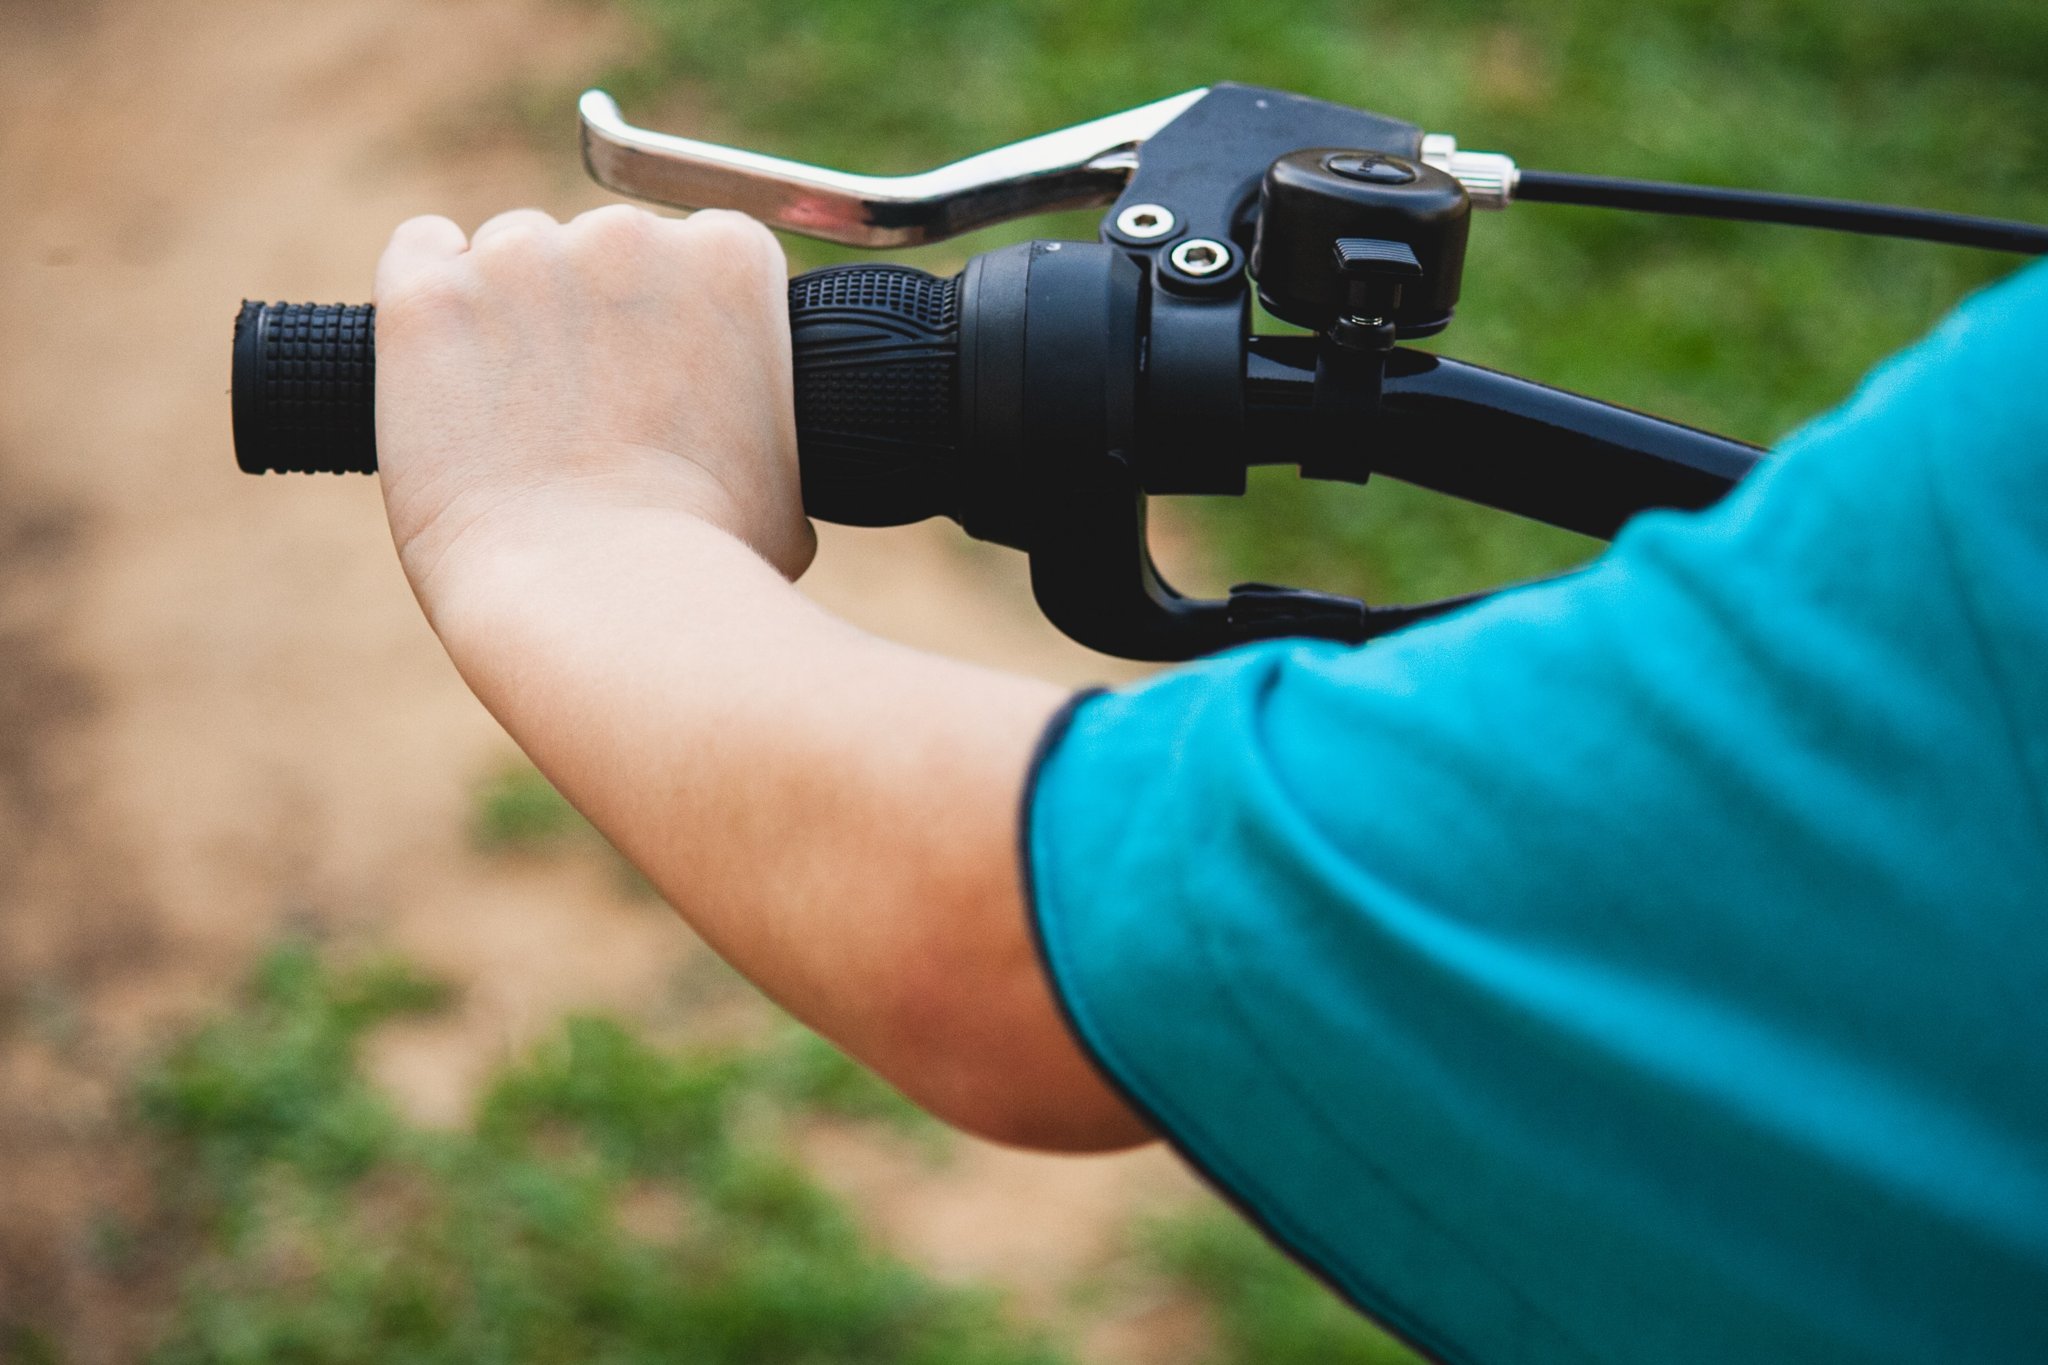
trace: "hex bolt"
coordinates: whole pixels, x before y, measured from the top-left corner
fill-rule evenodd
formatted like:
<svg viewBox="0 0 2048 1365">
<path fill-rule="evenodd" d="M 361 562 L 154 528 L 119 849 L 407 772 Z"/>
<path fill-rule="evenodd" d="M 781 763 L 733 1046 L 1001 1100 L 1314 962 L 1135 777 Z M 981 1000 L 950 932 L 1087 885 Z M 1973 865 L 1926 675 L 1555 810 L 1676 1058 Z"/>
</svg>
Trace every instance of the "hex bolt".
<svg viewBox="0 0 2048 1365">
<path fill-rule="evenodd" d="M 1177 227 L 1177 218 L 1171 210 L 1162 205 L 1151 203 L 1142 203 L 1129 206 L 1120 212 L 1114 223 L 1118 233 L 1134 240 L 1155 240 L 1170 235 Z"/>
<path fill-rule="evenodd" d="M 1217 274 L 1229 268 L 1233 260 L 1231 248 L 1222 242 L 1206 238 L 1191 238 L 1177 244 L 1170 253 L 1169 260 L 1172 266 L 1184 274 L 1196 278 L 1203 278 Z"/>
</svg>

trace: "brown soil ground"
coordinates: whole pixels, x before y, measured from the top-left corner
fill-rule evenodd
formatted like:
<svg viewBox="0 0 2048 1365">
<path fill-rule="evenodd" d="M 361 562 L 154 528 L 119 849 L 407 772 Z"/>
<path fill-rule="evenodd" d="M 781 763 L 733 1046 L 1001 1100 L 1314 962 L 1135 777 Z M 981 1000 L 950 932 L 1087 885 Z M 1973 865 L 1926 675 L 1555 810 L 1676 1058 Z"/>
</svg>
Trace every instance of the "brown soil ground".
<svg viewBox="0 0 2048 1365">
<path fill-rule="evenodd" d="M 374 1069 L 421 1122 L 460 1123 L 479 1078 L 571 1008 L 600 1008 L 680 1031 L 723 1026 L 691 1013 L 685 983 L 702 951 L 673 917 L 629 896 L 598 858 L 505 863 L 471 851 L 464 830 L 477 780 L 508 759 L 510 744 L 450 670 L 398 575 L 370 480 L 247 479 L 232 468 L 226 396 L 229 322 L 240 298 L 363 298 L 384 234 L 405 215 L 439 210 L 470 224 L 519 203 L 566 215 L 598 203 L 565 136 L 543 148 L 493 115 L 522 92 L 572 90 L 631 39 L 601 7 L 539 0 L 0 0 L 0 1322 L 21 1315 L 54 1329 L 74 1361 L 133 1359 L 165 1300 L 171 1267 L 117 1281 L 90 1254 L 95 1219 L 143 1200 L 146 1173 L 118 1123 L 126 1078 L 173 1029 L 224 1001 L 255 954 L 290 927 L 399 949 L 463 988 L 456 1013 L 379 1039 Z M 1044 1159 L 971 1143 L 937 1169 L 850 1131 L 819 1129 L 806 1145 L 824 1179 L 851 1195 L 883 1239 L 944 1275 L 1008 1283 L 1026 1311 L 1071 1319 L 1067 1290 L 1118 1255 L 1118 1229 L 1136 1204 L 1185 1197 L 1191 1182 L 1158 1151 L 1105 1160 Z M 930 526 L 889 533 L 828 532 L 809 589 L 834 608 L 890 636 L 1074 684 L 1118 675 L 1038 619 L 1015 560 Z M 1094 1310 L 1086 1352 L 1097 1360 L 1184 1359 L 1191 1340 L 1184 1306 L 1135 1300 Z"/>
</svg>

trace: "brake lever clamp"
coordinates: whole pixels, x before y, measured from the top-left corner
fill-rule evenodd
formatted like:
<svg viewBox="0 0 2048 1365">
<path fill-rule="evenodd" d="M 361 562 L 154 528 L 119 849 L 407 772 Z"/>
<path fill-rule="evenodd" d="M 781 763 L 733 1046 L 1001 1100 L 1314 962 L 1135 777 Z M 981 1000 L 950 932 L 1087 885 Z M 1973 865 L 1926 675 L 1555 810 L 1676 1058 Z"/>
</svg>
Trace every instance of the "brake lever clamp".
<svg viewBox="0 0 2048 1365">
<path fill-rule="evenodd" d="M 1188 599 L 1159 574 L 1144 531 L 1149 494 L 1242 495 L 1246 489 L 1246 373 L 1252 274 L 1259 275 L 1259 296 L 1278 317 L 1335 333 L 1352 279 L 1330 262 L 1340 238 L 1389 238 L 1418 262 L 1415 280 L 1404 280 L 1398 330 L 1415 336 L 1442 329 L 1457 297 L 1469 200 L 1455 178 L 1422 162 L 1425 134 L 1401 120 L 1275 90 L 1223 82 L 1148 139 L 1123 193 L 1102 220 L 1100 238 L 1143 268 L 1137 333 L 1143 339 L 1129 446 L 1104 449 L 1099 477 L 1071 485 L 1091 493 L 1047 509 L 1044 533 L 1031 548 L 1033 586 L 1043 611 L 1071 637 L 1111 652 L 1156 660 L 1180 659 L 1260 639 L 1304 635 L 1356 644 L 1456 603 L 1376 610 L 1352 598 L 1263 584 L 1239 585 L 1226 600 Z M 1303 474 L 1362 479 L 1358 456 L 1375 410 L 1384 349 L 1359 368 L 1351 350 L 1317 387 L 1325 415 L 1315 451 L 1303 453 Z M 1352 180 L 1329 170 L 1316 148 L 1337 149 L 1365 164 L 1404 168 L 1399 186 Z M 1304 155 L 1313 162 L 1283 176 Z M 1268 275 L 1284 289 L 1269 295 Z"/>
</svg>

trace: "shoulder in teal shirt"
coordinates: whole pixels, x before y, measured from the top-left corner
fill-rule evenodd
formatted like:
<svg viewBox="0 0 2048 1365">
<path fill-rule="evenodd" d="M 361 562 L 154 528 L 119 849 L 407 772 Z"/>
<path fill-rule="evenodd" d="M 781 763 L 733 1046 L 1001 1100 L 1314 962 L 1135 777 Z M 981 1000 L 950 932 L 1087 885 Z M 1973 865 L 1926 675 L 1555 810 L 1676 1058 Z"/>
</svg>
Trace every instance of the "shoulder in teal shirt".
<svg viewBox="0 0 2048 1365">
<path fill-rule="evenodd" d="M 1358 650 L 1288 642 L 1237 651 L 1083 703 L 1042 762 L 1029 808 L 1028 849 L 1042 947 L 1076 1031 L 1103 1068 L 1208 1175 L 1355 1302 L 1433 1355 L 1455 1362 L 2048 1361 L 2048 266 L 1975 298 L 1925 342 L 1879 370 L 1845 408 L 1805 429 L 1715 510 L 1639 517 L 1593 567 Z"/>
</svg>

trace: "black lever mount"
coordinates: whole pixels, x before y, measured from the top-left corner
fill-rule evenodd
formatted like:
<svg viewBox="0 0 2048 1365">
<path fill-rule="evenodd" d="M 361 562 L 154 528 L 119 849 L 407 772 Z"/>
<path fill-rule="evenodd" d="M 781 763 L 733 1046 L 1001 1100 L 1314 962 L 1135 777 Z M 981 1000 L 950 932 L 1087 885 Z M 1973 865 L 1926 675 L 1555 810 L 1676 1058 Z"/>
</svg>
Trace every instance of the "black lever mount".
<svg viewBox="0 0 2048 1365">
<path fill-rule="evenodd" d="M 1460 286 L 1471 203 L 1459 182 L 1420 161 L 1422 130 L 1383 116 L 1273 90 L 1221 84 L 1146 141 L 1135 174 L 1101 223 L 1102 253 L 1074 244 L 1035 243 L 1030 247 L 1019 435 L 1046 499 L 1003 498 L 1004 518 L 962 518 L 970 533 L 1016 545 L 1030 553 L 1034 591 L 1047 617 L 1081 643 L 1133 658 L 1179 659 L 1274 635 L 1306 635 L 1358 642 L 1457 603 L 1377 610 L 1351 598 L 1261 584 L 1240 584 L 1226 600 L 1186 598 L 1160 576 L 1145 536 L 1147 494 L 1243 494 L 1247 483 L 1246 372 L 1253 276 L 1267 311 L 1318 333 L 1312 421 L 1304 447 L 1287 455 L 1307 476 L 1363 482 L 1370 471 L 1368 440 L 1395 338 L 1431 335 L 1448 325 Z"/>
</svg>

